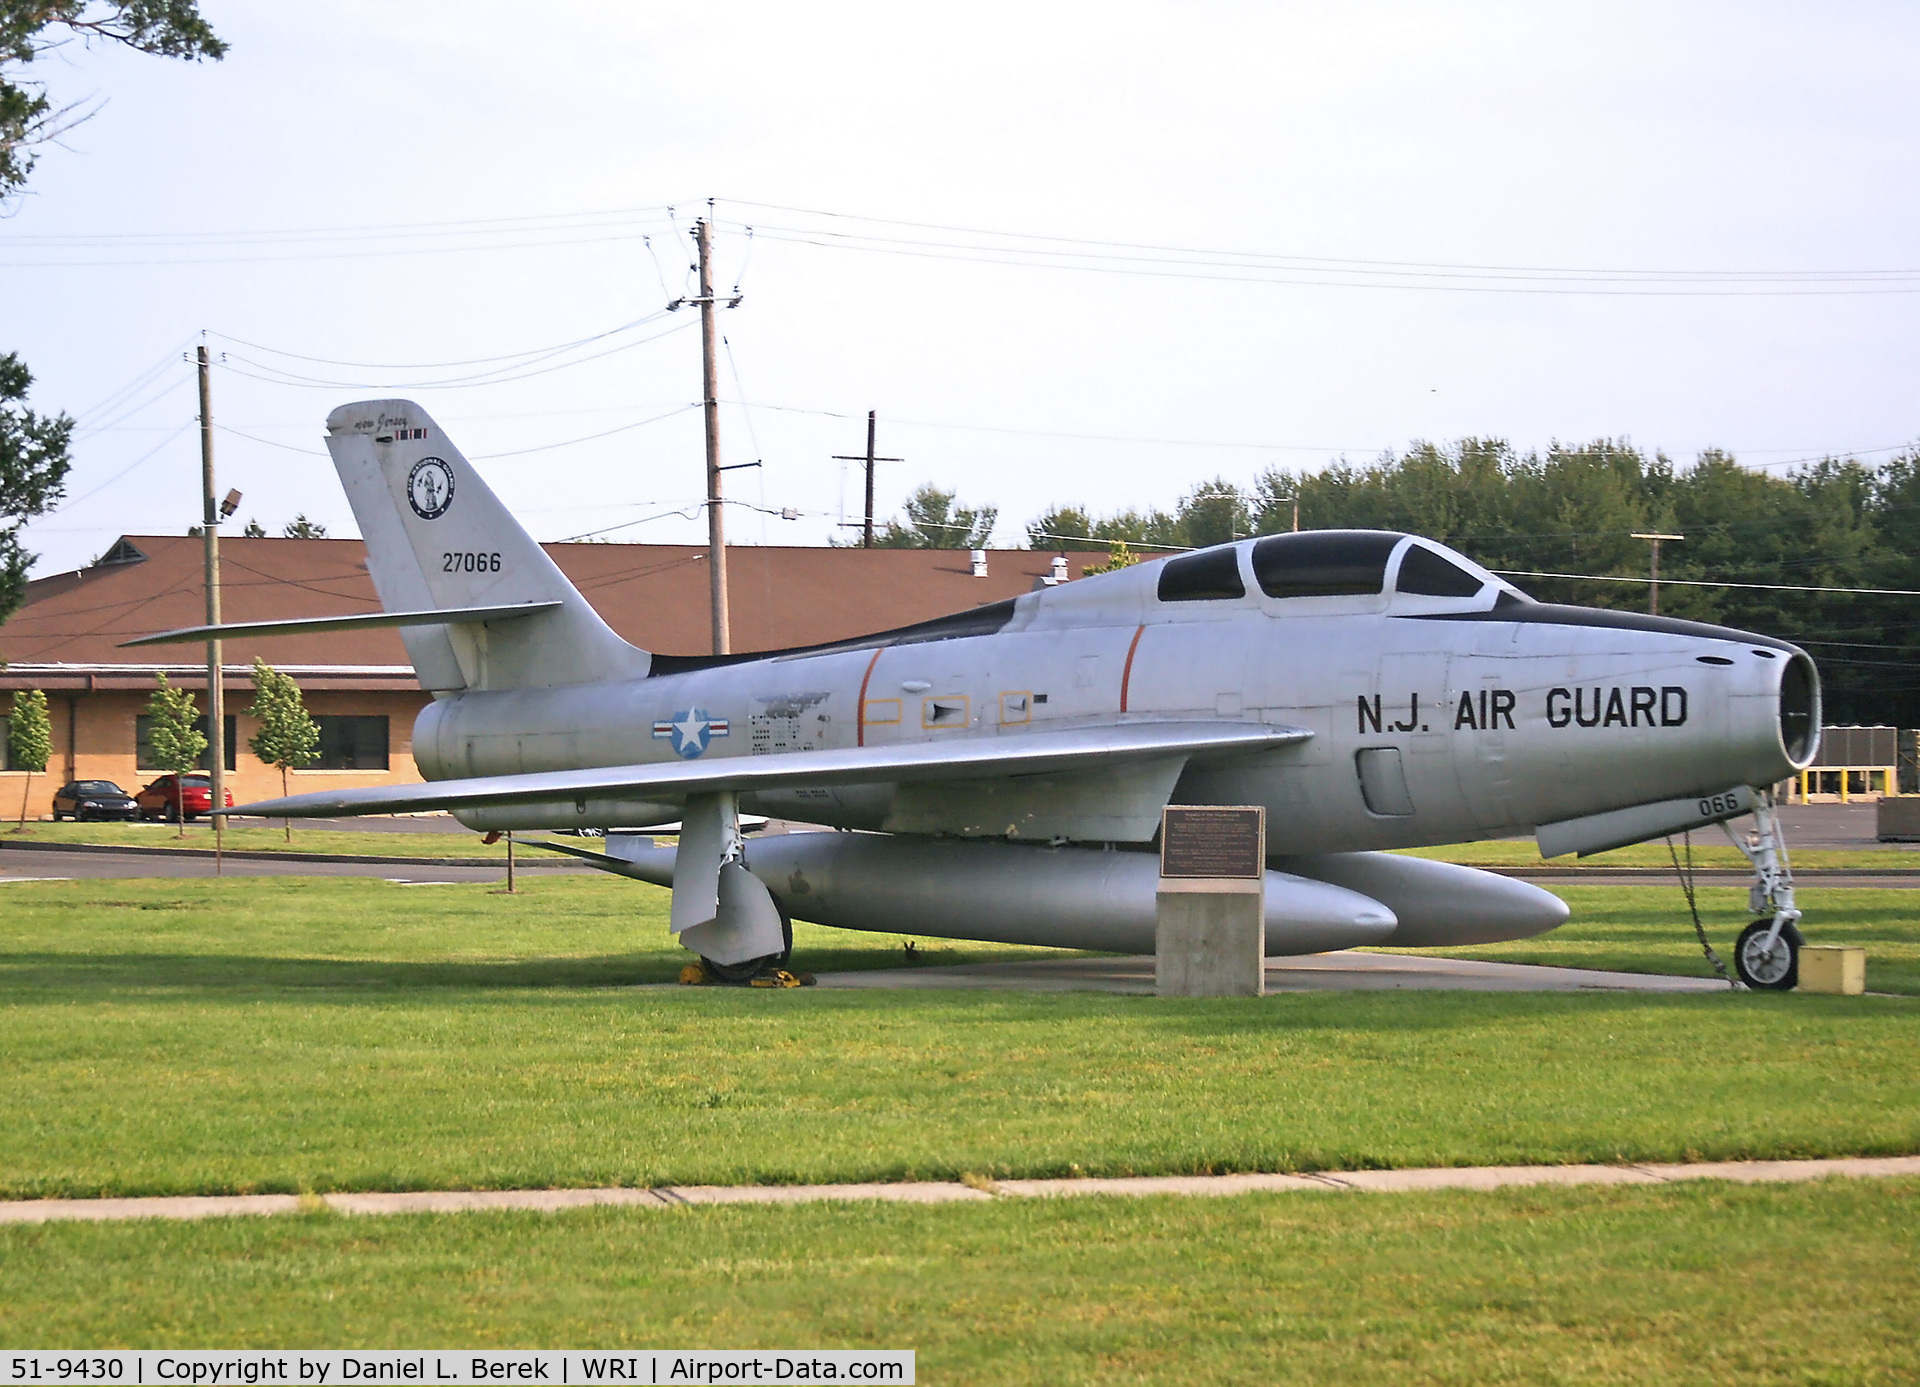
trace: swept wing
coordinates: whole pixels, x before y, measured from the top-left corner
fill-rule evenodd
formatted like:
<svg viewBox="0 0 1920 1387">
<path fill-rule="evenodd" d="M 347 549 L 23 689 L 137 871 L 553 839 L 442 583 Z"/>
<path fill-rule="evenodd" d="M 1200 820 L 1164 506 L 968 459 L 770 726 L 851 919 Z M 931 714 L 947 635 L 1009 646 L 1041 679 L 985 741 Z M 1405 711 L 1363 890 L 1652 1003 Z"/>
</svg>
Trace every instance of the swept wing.
<svg viewBox="0 0 1920 1387">
<path fill-rule="evenodd" d="M 509 805 L 576 798 L 675 799 L 688 795 L 864 783 L 983 779 L 1068 772 L 1142 761 L 1259 753 L 1302 742 L 1314 735 L 1306 728 L 1258 724 L 1142 722 L 962 741 L 838 749 L 457 779 L 414 785 L 322 791 L 238 806 L 233 813 L 274 817 L 324 817 Z"/>
</svg>

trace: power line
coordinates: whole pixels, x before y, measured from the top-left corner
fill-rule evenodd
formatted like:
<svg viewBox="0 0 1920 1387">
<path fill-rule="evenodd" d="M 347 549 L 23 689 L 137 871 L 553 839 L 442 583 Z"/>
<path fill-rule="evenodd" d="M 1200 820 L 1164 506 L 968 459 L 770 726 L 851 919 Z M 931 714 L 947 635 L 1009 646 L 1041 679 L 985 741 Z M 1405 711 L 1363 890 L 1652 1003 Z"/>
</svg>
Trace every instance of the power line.
<svg viewBox="0 0 1920 1387">
<path fill-rule="evenodd" d="M 624 433 L 683 414 L 701 407 L 698 402 L 689 402 L 652 417 L 593 434 L 552 443 L 488 454 L 470 456 L 471 462 L 519 456 L 559 449 Z"/>
<path fill-rule="evenodd" d="M 1004 237 L 1013 244 L 1001 245 L 901 238 L 756 223 L 755 234 L 777 241 L 820 248 L 969 263 L 1158 278 L 1313 287 L 1418 290 L 1433 292 L 1577 295 L 1640 297 L 1762 297 L 1900 295 L 1920 293 L 1920 271 L 1813 272 L 1577 272 L 1354 268 L 1239 252 L 1194 252 L 1172 256 L 1054 250 L 1021 244 L 1018 234 L 979 232 L 984 236 Z"/>
<path fill-rule="evenodd" d="M 517 362 L 527 358 L 558 353 L 612 337 L 663 317 L 667 311 L 663 308 L 622 325 L 567 342 L 493 356 L 452 361 L 420 363 L 378 363 L 333 359 L 301 354 L 242 339 L 211 329 L 209 335 L 270 355 L 319 364 L 371 370 L 421 370 L 446 369 L 499 362 Z"/>
<path fill-rule="evenodd" d="M 1750 583 L 1701 580 L 1681 580 L 1663 577 L 1658 580 L 1663 586 L 1683 586 L 1838 594 L 1920 596 L 1920 589 L 1898 589 Z M 1523 577 L 1621 583 L 1650 583 L 1651 578 L 1622 575 L 1599 575 L 1507 570 L 1487 570 L 1503 577 Z"/>
<path fill-rule="evenodd" d="M 11 243 L 34 245 L 90 244 L 139 244 L 150 245 L 247 243 L 278 239 L 342 239 L 479 232 L 498 229 L 520 232 L 542 229 L 541 224 L 659 216 L 672 210 L 668 204 L 647 206 L 489 218 L 475 218 L 303 228 L 263 228 L 205 232 L 63 233 L 32 233 L 8 238 Z"/>
<path fill-rule="evenodd" d="M 634 430 L 682 414 L 699 407 L 696 403 L 686 403 L 651 417 L 585 436 L 517 449 L 485 454 L 467 455 L 472 462 L 520 456 L 556 450 Z M 271 440 L 225 425 L 217 425 L 217 430 L 269 447 L 319 457 L 330 456 L 324 451 Z"/>
<path fill-rule="evenodd" d="M 1020 241 L 1119 250 L 1266 261 L 1288 264 L 1419 271 L 1440 270 L 1500 274 L 1707 278 L 1862 276 L 1920 278 L 1920 270 L 1804 271 L 1654 270 L 1601 269 L 1558 266 L 1525 266 L 1301 256 L 1200 248 L 1162 243 L 1148 243 L 989 230 L 955 225 L 885 218 L 726 198 L 734 205 L 813 216 L 836 220 Z"/>
<path fill-rule="evenodd" d="M 689 328 L 690 320 L 677 323 L 664 331 L 593 354 L 512 374 L 519 367 L 509 367 L 468 377 L 411 382 L 351 380 L 347 381 L 329 380 L 304 375 L 230 353 L 222 355 L 222 366 L 236 374 L 267 383 L 302 389 L 463 389 L 512 383 L 581 365 L 658 341 Z M 255 367 L 256 371 L 246 371 L 234 366 L 235 361 Z"/>
<path fill-rule="evenodd" d="M 64 514 L 68 510 L 104 490 L 155 456 L 187 430 L 194 427 L 199 422 L 195 419 L 182 424 L 147 452 L 101 483 L 81 495 L 62 502 L 52 513 Z"/>
</svg>

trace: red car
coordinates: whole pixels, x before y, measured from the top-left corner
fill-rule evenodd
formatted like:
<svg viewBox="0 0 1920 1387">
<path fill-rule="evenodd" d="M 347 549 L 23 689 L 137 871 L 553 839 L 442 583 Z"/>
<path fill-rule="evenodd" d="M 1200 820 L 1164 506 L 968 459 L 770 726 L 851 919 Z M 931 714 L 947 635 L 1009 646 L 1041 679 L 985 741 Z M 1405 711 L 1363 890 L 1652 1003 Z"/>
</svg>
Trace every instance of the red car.
<svg viewBox="0 0 1920 1387">
<path fill-rule="evenodd" d="M 208 813 L 213 805 L 210 779 L 204 775 L 190 775 L 180 776 L 169 774 L 160 777 L 138 792 L 135 799 L 142 819 L 175 821 L 188 820 Z M 225 791 L 225 807 L 231 808 L 234 802 L 231 791 Z"/>
</svg>

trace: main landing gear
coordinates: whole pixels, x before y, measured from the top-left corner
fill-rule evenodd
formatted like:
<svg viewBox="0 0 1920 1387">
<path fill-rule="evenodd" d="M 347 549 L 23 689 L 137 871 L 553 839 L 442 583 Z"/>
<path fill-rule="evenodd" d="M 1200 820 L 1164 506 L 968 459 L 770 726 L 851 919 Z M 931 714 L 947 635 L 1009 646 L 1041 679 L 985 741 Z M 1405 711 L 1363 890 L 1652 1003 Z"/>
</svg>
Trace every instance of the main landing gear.
<svg viewBox="0 0 1920 1387">
<path fill-rule="evenodd" d="M 1735 967 L 1741 980 L 1752 989 L 1789 990 L 1797 986 L 1799 954 L 1804 940 L 1796 925 L 1803 915 L 1795 906 L 1791 871 L 1786 847 L 1770 792 L 1758 793 L 1754 811 L 1755 828 L 1743 840 L 1727 827 L 1728 836 L 1755 867 L 1755 880 L 1750 888 L 1749 911 L 1758 917 L 1741 932 L 1735 947 Z"/>
<path fill-rule="evenodd" d="M 793 949 L 793 934 L 790 916 L 776 896 L 774 903 L 780 914 L 783 947 L 780 952 L 731 964 L 723 964 L 705 956 L 682 972 L 682 981 L 737 986 L 805 986 L 811 981 L 810 975 L 797 975 L 787 972 Z M 685 975 L 689 972 L 704 973 L 701 977 L 690 979 Z"/>
</svg>

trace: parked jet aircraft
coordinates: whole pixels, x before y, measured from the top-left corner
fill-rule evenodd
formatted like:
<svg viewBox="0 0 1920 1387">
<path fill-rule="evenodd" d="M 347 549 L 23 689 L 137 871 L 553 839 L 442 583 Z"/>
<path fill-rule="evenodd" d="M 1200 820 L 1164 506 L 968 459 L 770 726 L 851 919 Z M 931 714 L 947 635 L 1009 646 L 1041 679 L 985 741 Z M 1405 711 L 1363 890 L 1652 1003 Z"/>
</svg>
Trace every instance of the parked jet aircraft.
<svg viewBox="0 0 1920 1387">
<path fill-rule="evenodd" d="M 474 829 L 553 829 L 683 822 L 675 850 L 612 837 L 596 866 L 673 886 L 670 929 L 721 976 L 744 977 L 787 957 L 791 916 L 847 928 L 1136 952 L 1152 951 L 1158 860 L 1148 851 L 1166 804 L 1260 804 L 1268 815 L 1267 952 L 1294 955 L 1357 945 L 1442 946 L 1525 937 L 1557 927 L 1567 914 L 1557 897 L 1510 878 L 1381 851 L 1536 832 L 1544 853 L 1596 851 L 1754 814 L 1755 920 L 1736 948 L 1740 975 L 1753 986 L 1792 987 L 1801 936 L 1768 788 L 1811 761 L 1820 724 L 1817 671 L 1797 646 L 1733 629 L 1637 614 L 1539 603 L 1461 555 L 1420 537 L 1366 530 L 1283 533 L 1159 559 L 905 628 L 811 648 L 712 657 L 651 654 L 615 636 L 418 404 L 390 399 L 343 406 L 328 418 L 328 446 L 366 542 L 369 570 L 387 612 L 370 616 L 223 626 L 225 636 L 398 625 L 421 682 L 434 696 L 413 730 L 424 785 L 322 792 L 242 806 L 240 814 L 324 816 L 445 809 Z M 742 841 L 741 810 L 845 829 Z M 205 640 L 205 627 L 145 639 Z"/>
</svg>

